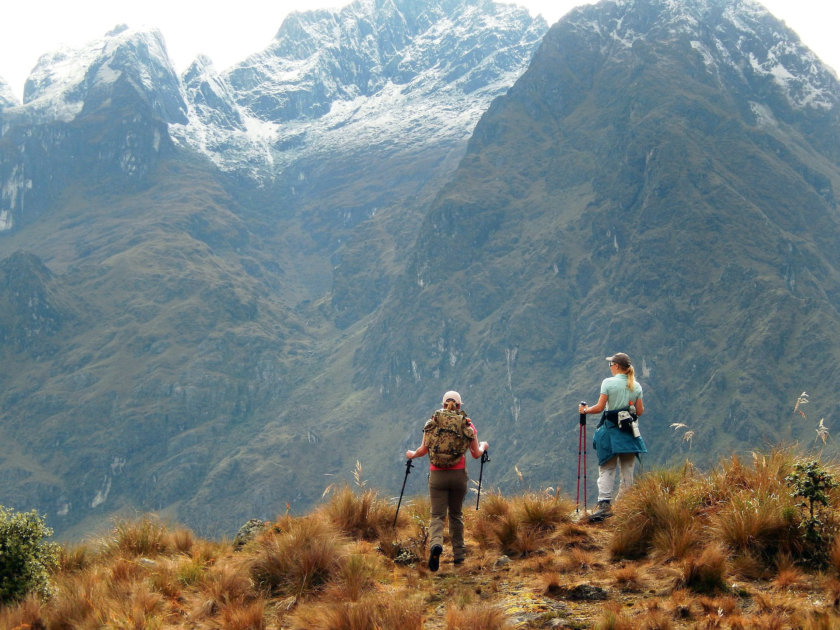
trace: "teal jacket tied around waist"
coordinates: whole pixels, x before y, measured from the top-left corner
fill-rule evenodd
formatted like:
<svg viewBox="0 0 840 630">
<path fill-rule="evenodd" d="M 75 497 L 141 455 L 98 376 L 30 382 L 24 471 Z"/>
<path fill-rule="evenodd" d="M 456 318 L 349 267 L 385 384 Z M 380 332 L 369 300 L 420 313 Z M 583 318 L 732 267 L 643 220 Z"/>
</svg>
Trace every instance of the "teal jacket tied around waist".
<svg viewBox="0 0 840 630">
<path fill-rule="evenodd" d="M 603 465 L 615 455 L 626 453 L 642 454 L 647 452 L 646 446 L 642 437 L 635 438 L 630 427 L 620 429 L 616 421 L 609 419 L 609 417 L 615 418 L 619 410 L 604 411 L 593 437 L 593 447 L 597 453 L 599 465 Z M 627 411 L 628 407 L 622 410 Z"/>
</svg>

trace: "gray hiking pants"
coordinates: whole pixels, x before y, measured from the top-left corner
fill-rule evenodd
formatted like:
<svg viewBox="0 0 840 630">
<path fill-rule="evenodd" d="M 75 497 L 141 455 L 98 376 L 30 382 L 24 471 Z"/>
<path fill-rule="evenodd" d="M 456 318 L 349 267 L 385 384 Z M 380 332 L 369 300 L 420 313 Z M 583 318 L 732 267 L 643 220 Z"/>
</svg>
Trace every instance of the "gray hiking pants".
<svg viewBox="0 0 840 630">
<path fill-rule="evenodd" d="M 430 548 L 437 544 L 443 546 L 443 534 L 444 522 L 448 511 L 449 521 L 449 533 L 452 546 L 454 560 L 462 560 L 466 554 L 466 548 L 464 538 L 463 502 L 467 493 L 468 485 L 468 474 L 465 468 L 460 470 L 431 470 L 429 478 L 429 490 L 431 509 L 430 536 Z"/>
</svg>

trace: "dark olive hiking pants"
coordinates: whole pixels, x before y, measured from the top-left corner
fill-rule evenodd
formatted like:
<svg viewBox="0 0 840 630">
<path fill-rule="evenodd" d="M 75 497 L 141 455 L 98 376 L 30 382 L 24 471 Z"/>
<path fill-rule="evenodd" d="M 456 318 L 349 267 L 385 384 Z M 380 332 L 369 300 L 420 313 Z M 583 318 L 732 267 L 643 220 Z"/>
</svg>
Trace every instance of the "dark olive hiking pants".
<svg viewBox="0 0 840 630">
<path fill-rule="evenodd" d="M 453 553 L 453 561 L 463 560 L 466 553 L 464 538 L 463 503 L 467 493 L 468 485 L 468 475 L 466 469 L 459 470 L 430 470 L 429 489 L 431 509 L 430 538 L 430 546 L 439 545 L 443 546 L 443 534 L 444 522 L 448 512 L 449 522 L 449 532 Z"/>
</svg>

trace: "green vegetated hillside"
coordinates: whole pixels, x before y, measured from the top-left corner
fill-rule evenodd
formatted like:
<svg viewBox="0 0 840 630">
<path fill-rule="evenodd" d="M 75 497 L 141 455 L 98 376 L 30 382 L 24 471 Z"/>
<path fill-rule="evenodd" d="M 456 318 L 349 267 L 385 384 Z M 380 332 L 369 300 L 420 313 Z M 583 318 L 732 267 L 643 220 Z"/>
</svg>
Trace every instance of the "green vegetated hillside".
<svg viewBox="0 0 840 630">
<path fill-rule="evenodd" d="M 366 333 L 355 362 L 358 383 L 381 388 L 392 405 L 435 400 L 437 393 L 454 384 L 492 443 L 506 487 L 518 484 L 514 463 L 530 482 L 573 481 L 577 447 L 576 401 L 597 399 L 599 380 L 608 375 L 603 357 L 620 349 L 631 354 L 644 387 L 647 413 L 642 422 L 654 463 L 678 461 L 691 447 L 702 464 L 717 453 L 755 448 L 779 439 L 813 441 L 818 417 L 831 418 L 831 382 L 838 356 L 838 216 L 835 192 L 839 183 L 837 115 L 821 109 L 796 107 L 784 99 L 771 79 L 706 66 L 690 35 L 654 31 L 629 47 L 580 26 L 604 13 L 599 7 L 582 9 L 553 27 L 526 73 L 503 99 L 497 100 L 478 125 L 461 166 L 430 209 L 403 277 Z M 791 413 L 800 391 L 810 391 L 816 418 L 809 422 Z M 669 425 L 682 422 L 696 433 L 690 443 Z"/>
<path fill-rule="evenodd" d="M 124 508 L 172 510 L 189 498 L 223 461 L 236 454 L 237 436 L 254 431 L 253 409 L 270 409 L 304 379 L 316 332 L 290 309 L 296 287 L 283 274 L 282 253 L 266 252 L 257 227 L 247 225 L 237 214 L 239 208 L 206 168 L 183 159 L 162 165 L 145 191 L 121 195 L 97 194 L 81 186 L 70 188 L 57 209 L 3 243 L 32 253 L 14 253 L 0 264 L 4 310 L 3 375 L 3 434 L 17 449 L 3 449 L 3 493 L 10 504 L 35 503 L 50 513 L 56 527 L 77 522 L 79 513 L 102 519 L 101 512 Z"/>
<path fill-rule="evenodd" d="M 748 451 L 784 440 L 813 441 L 819 419 L 832 426 L 833 377 L 840 353 L 837 340 L 840 261 L 837 201 L 840 173 L 837 108 L 797 106 L 769 76 L 708 62 L 690 34 L 661 26 L 664 8 L 653 1 L 620 7 L 609 3 L 579 9 L 551 29 L 527 72 L 481 119 L 457 168 L 441 169 L 454 155 L 451 145 L 417 160 L 358 155 L 338 157 L 302 185 L 294 171 L 263 187 L 223 175 L 180 148 L 167 149 L 139 185 L 79 176 L 33 220 L 0 239 L 0 439 L 0 492 L 11 506 L 44 510 L 60 536 L 78 537 L 116 512 L 157 510 L 210 535 L 230 534 L 247 519 L 307 510 L 330 484 L 350 477 L 358 461 L 373 486 L 399 493 L 406 448 L 419 446 L 421 425 L 446 389 L 457 388 L 491 451 L 484 482 L 501 490 L 574 487 L 578 454 L 577 401 L 595 401 L 608 353 L 629 352 L 645 390 L 646 466 L 672 464 L 690 455 L 701 467 L 728 453 Z M 631 46 L 604 34 L 619 21 L 643 33 Z M 806 419 L 792 411 L 801 391 L 811 394 Z M 408 493 L 423 491 L 425 474 L 408 478 Z M 594 453 L 589 452 L 589 478 L 595 478 Z M 401 180 L 399 169 L 422 169 Z"/>
</svg>

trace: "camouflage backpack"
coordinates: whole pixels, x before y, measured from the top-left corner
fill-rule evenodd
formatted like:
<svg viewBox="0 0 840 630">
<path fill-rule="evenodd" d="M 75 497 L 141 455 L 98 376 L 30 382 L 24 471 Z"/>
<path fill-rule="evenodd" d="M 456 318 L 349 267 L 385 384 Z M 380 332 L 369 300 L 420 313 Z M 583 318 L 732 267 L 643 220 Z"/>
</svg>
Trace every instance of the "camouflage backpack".
<svg viewBox="0 0 840 630">
<path fill-rule="evenodd" d="M 447 468 L 456 465 L 464 454 L 475 436 L 475 432 L 468 422 L 468 418 L 464 410 L 438 410 L 424 427 L 425 442 L 429 449 L 430 462 L 437 467 Z"/>
</svg>

